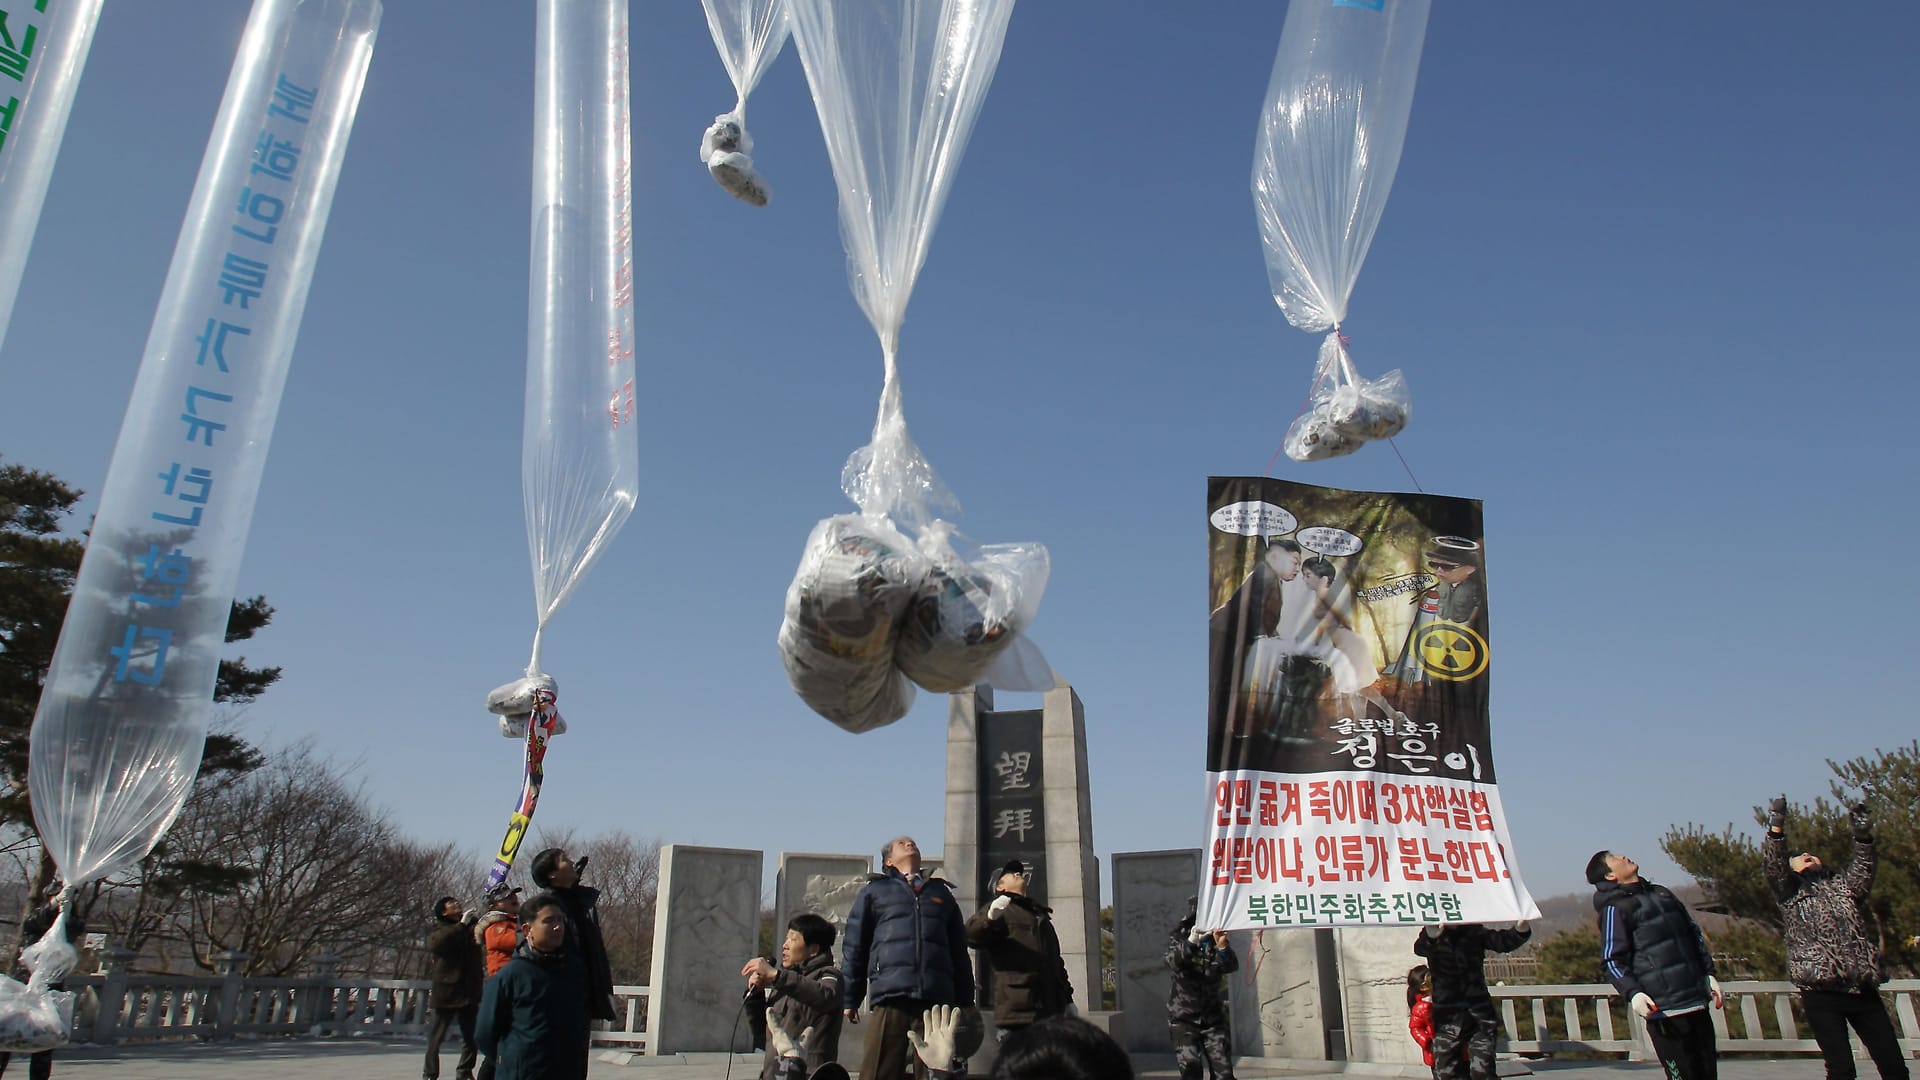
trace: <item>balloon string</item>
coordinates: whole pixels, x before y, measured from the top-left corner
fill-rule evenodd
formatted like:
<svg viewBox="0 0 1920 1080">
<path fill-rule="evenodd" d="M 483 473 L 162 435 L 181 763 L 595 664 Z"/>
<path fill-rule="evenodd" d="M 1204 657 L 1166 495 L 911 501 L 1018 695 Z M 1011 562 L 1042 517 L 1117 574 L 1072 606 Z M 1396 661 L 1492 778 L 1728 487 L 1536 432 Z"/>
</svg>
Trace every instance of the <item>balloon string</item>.
<svg viewBox="0 0 1920 1080">
<path fill-rule="evenodd" d="M 1408 463 L 1397 447 L 1397 442 L 1390 436 L 1387 441 L 1392 448 L 1417 491 L 1425 495 L 1424 489 L 1414 475 Z"/>
</svg>

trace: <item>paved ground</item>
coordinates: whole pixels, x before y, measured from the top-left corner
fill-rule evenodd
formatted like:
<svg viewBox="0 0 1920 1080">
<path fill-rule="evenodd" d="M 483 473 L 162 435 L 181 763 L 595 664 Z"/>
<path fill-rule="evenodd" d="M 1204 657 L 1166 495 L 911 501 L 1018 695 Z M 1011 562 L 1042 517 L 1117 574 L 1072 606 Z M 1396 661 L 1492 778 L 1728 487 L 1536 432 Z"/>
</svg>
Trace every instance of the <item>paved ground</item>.
<svg viewBox="0 0 1920 1080">
<path fill-rule="evenodd" d="M 237 1080 L 241 1077 L 298 1080 L 407 1080 L 421 1075 L 422 1040 L 290 1039 L 186 1044 L 175 1043 L 109 1047 L 77 1046 L 57 1050 L 55 1076 L 61 1080 Z M 737 1058 L 729 1072 L 723 1055 L 702 1055 L 696 1063 L 620 1064 L 597 1059 L 591 1068 L 591 1080 L 729 1080 L 754 1080 L 758 1062 Z M 1619 1062 L 1533 1062 L 1534 1072 L 1547 1080 L 1661 1080 L 1657 1065 Z M 1804 1080 L 1823 1074 L 1818 1058 L 1794 1059 L 1727 1059 L 1720 1064 L 1721 1080 Z M 1303 1080 L 1338 1074 L 1243 1067 L 1235 1071 L 1242 1078 L 1274 1077 Z M 1164 1059 L 1142 1059 L 1141 1076 L 1162 1078 L 1176 1076 Z M 452 1078 L 455 1054 L 443 1057 L 442 1077 Z M 1861 1076 L 1876 1076 L 1870 1063 L 1862 1062 Z M 24 1078 L 23 1061 L 8 1069 Z"/>
</svg>

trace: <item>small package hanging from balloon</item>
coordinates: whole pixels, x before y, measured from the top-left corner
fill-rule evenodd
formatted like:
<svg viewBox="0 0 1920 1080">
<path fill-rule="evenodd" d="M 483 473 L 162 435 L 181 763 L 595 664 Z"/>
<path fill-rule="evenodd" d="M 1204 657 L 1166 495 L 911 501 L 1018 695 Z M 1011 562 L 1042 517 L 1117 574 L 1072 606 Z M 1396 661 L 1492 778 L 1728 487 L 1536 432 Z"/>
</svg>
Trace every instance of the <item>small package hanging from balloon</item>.
<svg viewBox="0 0 1920 1080">
<path fill-rule="evenodd" d="M 1402 373 L 1397 369 L 1371 381 L 1360 376 L 1354 367 L 1344 339 L 1336 332 L 1322 340 L 1308 408 L 1293 421 L 1282 444 L 1289 458 L 1303 462 L 1326 459 L 1351 453 L 1368 441 L 1389 438 L 1401 432 L 1411 414 L 1412 405 Z"/>
<path fill-rule="evenodd" d="M 827 518 L 815 526 L 789 589 L 778 644 L 791 684 L 809 707 L 848 731 L 865 731 L 899 720 L 913 704 L 915 683 L 931 692 L 953 692 L 985 680 L 1010 691 L 1051 689 L 1052 672 L 1024 632 L 1037 612 L 1048 574 L 1045 548 L 1035 543 L 965 550 L 939 512 L 958 508 L 906 429 L 897 357 L 904 312 L 957 165 L 999 58 L 1014 0 L 788 0 L 794 42 L 803 62 L 839 190 L 839 210 L 853 293 L 880 339 L 884 383 L 871 441 L 848 458 L 841 487 L 860 513 Z"/>
<path fill-rule="evenodd" d="M 20 952 L 20 964 L 29 974 L 25 984 L 0 976 L 0 1051 L 33 1053 L 58 1047 L 66 1042 L 73 1023 L 74 993 L 53 987 L 60 986 L 78 963 L 78 955 L 70 941 L 68 911 L 77 890 L 65 889 L 54 904 L 43 909 L 41 914 L 27 918 L 24 927 L 30 934 L 36 929 L 36 918 L 49 928 Z M 54 914 L 49 924 L 44 920 L 50 910 Z"/>
<path fill-rule="evenodd" d="M 1341 331 L 1351 293 L 1384 209 L 1402 153 L 1431 0 L 1380 0 L 1368 3 L 1289 4 L 1256 139 L 1252 188 L 1273 297 L 1292 326 L 1327 335 L 1321 345 L 1308 408 L 1293 423 L 1282 446 L 1298 462 L 1350 454 L 1369 441 L 1398 434 L 1411 415 L 1411 399 L 1399 370 L 1369 381 L 1357 372 Z"/>
<path fill-rule="evenodd" d="M 709 30 L 737 94 L 733 109 L 717 116 L 702 135 L 699 158 L 722 188 L 736 198 L 753 206 L 766 206 L 771 188 L 755 168 L 751 155 L 753 141 L 746 129 L 746 106 L 750 94 L 779 53 L 790 32 L 786 0 L 703 0 Z"/>
</svg>

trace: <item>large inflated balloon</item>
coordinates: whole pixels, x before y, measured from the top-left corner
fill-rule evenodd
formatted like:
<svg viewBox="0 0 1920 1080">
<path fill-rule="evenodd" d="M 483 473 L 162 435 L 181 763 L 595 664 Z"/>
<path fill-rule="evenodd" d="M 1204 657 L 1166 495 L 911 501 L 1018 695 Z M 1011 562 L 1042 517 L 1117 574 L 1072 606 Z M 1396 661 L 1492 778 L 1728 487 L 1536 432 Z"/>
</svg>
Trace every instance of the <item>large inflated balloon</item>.
<svg viewBox="0 0 1920 1080">
<path fill-rule="evenodd" d="M 379 0 L 256 0 L 239 48 L 169 269 L 92 528 L 91 536 L 32 728 L 29 787 L 40 836 L 68 886 L 99 878 L 136 864 L 169 827 L 194 783 L 212 707 L 212 696 L 244 548 L 288 369 L 380 18 Z"/>
<path fill-rule="evenodd" d="M 1289 5 L 1257 133 L 1252 189 L 1273 297 L 1292 325 L 1311 332 L 1329 332 L 1314 383 L 1314 407 L 1288 432 L 1287 451 L 1296 460 L 1335 456 L 1404 426 L 1410 406 L 1397 371 L 1372 383 L 1357 376 L 1338 330 L 1393 185 L 1407 128 L 1431 0 L 1297 0 Z"/>
<path fill-rule="evenodd" d="M 0 69 L 0 187 L 0 343 L 4 343 L 24 269 L 73 102 L 95 32 L 103 0 L 41 0 L 36 5 L 10 5 L 4 26 L 17 62 Z"/>
</svg>

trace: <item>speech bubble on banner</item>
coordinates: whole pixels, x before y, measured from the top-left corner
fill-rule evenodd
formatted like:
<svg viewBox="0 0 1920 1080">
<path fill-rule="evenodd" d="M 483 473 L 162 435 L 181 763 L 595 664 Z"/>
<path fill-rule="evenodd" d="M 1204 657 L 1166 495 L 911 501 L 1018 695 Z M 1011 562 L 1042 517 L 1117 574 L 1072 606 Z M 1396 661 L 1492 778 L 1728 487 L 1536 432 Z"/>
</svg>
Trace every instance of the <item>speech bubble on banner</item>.
<svg viewBox="0 0 1920 1080">
<path fill-rule="evenodd" d="M 1318 554 L 1330 556 L 1345 556 L 1358 553 L 1364 545 L 1357 535 L 1342 529 L 1321 526 L 1302 529 L 1295 538 L 1302 547 Z"/>
<path fill-rule="evenodd" d="M 1275 504 L 1257 501 L 1230 504 L 1215 510 L 1209 517 L 1210 525 L 1218 531 L 1249 536 L 1271 536 L 1291 533 L 1297 526 L 1297 520 L 1291 512 Z"/>
</svg>

